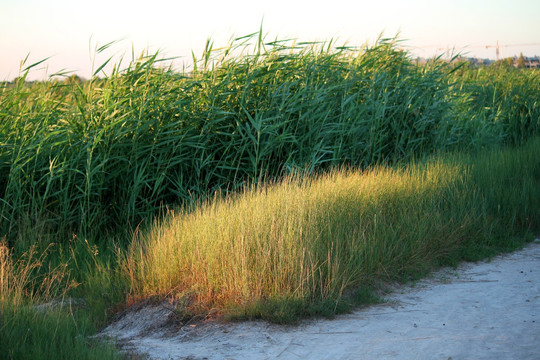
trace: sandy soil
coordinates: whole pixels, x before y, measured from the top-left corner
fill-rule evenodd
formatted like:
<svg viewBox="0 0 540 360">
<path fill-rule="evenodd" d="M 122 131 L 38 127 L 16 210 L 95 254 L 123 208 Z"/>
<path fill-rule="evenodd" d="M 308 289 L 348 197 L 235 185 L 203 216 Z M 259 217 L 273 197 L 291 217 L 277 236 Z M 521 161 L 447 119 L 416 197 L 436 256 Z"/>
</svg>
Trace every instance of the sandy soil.
<svg viewBox="0 0 540 360">
<path fill-rule="evenodd" d="M 472 359 L 479 360 L 540 359 L 540 238 L 522 250 L 495 258 L 491 262 L 467 263 L 456 269 L 444 269 L 412 286 L 398 287 L 387 298 L 388 302 L 329 320 L 311 320 L 294 327 L 285 327 L 259 322 L 231 323 L 207 322 L 175 329 L 171 320 L 172 307 L 165 303 L 143 306 L 133 309 L 103 331 L 102 335 L 115 338 L 125 350 L 153 359 L 394 359 Z"/>
</svg>

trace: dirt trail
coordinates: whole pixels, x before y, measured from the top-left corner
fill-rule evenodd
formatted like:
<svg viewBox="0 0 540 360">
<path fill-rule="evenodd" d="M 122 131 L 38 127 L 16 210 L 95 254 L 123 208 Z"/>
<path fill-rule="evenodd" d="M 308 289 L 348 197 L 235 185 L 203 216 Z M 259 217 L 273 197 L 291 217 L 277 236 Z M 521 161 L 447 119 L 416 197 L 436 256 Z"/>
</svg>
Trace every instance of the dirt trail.
<svg viewBox="0 0 540 360">
<path fill-rule="evenodd" d="M 171 310 L 164 304 L 143 307 L 128 313 L 104 330 L 103 334 L 116 338 L 123 347 L 131 352 L 145 355 L 150 359 L 345 359 L 415 359 L 536 360 L 540 359 L 540 238 L 522 250 L 494 258 L 491 262 L 467 263 L 456 269 L 444 269 L 410 287 L 400 287 L 387 297 L 388 302 L 329 320 L 311 320 L 294 327 L 285 327 L 259 322 L 250 322 L 226 324 L 212 322 L 186 327 L 172 331 L 170 318 Z"/>
</svg>

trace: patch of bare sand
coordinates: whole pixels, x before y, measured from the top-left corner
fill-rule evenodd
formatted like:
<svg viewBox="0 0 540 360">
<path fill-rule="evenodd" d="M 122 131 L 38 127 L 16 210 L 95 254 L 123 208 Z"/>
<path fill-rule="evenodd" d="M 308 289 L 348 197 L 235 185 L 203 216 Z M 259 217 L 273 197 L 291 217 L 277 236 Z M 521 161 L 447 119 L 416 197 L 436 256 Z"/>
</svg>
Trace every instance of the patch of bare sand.
<svg viewBox="0 0 540 360">
<path fill-rule="evenodd" d="M 505 359 L 540 360 L 540 239 L 522 250 L 497 257 L 488 262 L 462 264 L 456 269 L 444 269 L 411 286 L 396 287 L 385 303 L 340 316 L 333 320 L 308 320 L 298 326 L 286 327 L 260 322 L 229 323 L 207 322 L 186 325 L 179 329 L 174 320 L 174 304 L 165 303 L 151 304 L 130 310 L 103 331 L 101 335 L 115 338 L 126 351 L 151 359 L 393 359 L 463 359 L 488 360 Z"/>
</svg>

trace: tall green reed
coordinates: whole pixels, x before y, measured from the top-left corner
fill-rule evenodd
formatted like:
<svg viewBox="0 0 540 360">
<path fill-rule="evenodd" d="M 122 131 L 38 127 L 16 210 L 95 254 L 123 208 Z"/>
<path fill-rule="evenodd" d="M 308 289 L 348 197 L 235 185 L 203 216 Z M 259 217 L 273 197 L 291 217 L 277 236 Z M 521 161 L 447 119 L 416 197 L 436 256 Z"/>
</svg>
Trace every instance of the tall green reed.
<svg viewBox="0 0 540 360">
<path fill-rule="evenodd" d="M 111 58 L 97 68 L 92 79 L 85 82 L 51 80 L 30 85 L 21 80 L 15 86 L 3 88 L 0 97 L 0 233 L 26 249 L 21 231 L 33 223 L 37 232 L 59 234 L 69 240 L 72 233 L 93 237 L 137 226 L 171 205 L 220 191 L 237 191 L 246 183 L 271 180 L 297 170 L 320 171 L 340 165 L 367 167 L 380 163 L 395 163 L 441 150 L 460 148 L 481 148 L 515 136 L 523 138 L 538 131 L 535 102 L 524 106 L 530 115 L 526 126 L 502 126 L 479 105 L 473 112 L 470 104 L 484 104 L 485 96 L 475 100 L 474 82 L 460 81 L 460 73 L 443 62 L 434 61 L 424 66 L 415 65 L 394 39 L 381 40 L 372 46 L 358 49 L 322 44 L 278 40 L 266 42 L 261 32 L 234 40 L 225 48 L 215 49 L 210 41 L 200 59 L 195 56 L 192 70 L 180 72 L 162 66 L 157 54 L 144 53 L 122 70 L 118 64 L 105 78 L 98 78 Z M 512 109 L 522 106 L 520 97 L 508 96 L 499 109 Z M 519 85 L 531 94 L 536 94 L 539 79 L 532 77 Z M 517 110 L 509 110 L 508 123 Z"/>
<path fill-rule="evenodd" d="M 498 142 L 511 145 L 519 145 L 523 143 L 531 136 L 537 135 L 540 130 L 540 71 L 533 69 L 521 70 L 502 65 L 497 66 L 472 68 L 463 66 L 451 76 L 456 85 L 458 92 L 466 96 L 466 101 L 458 110 L 468 123 L 476 125 L 474 131 L 478 134 L 484 134 L 490 136 Z"/>
</svg>

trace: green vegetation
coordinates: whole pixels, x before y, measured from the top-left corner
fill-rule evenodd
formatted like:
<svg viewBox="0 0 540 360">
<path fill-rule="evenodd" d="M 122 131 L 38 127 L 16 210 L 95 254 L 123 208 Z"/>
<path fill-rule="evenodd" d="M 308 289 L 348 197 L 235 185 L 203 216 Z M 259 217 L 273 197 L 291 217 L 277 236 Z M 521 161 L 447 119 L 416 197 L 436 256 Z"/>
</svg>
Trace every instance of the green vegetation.
<svg viewBox="0 0 540 360">
<path fill-rule="evenodd" d="M 490 152 L 476 157 L 448 155 L 419 164 L 398 168 L 379 167 L 368 171 L 337 171 L 315 178 L 300 179 L 293 177 L 275 185 L 248 189 L 240 196 L 208 201 L 195 209 L 168 216 L 132 242 L 125 265 L 132 279 L 131 290 L 134 297 L 145 297 L 157 295 L 178 297 L 197 307 L 197 312 L 224 309 L 228 313 L 277 321 L 293 321 L 308 314 L 332 314 L 336 308 L 346 309 L 348 304 L 355 304 L 353 290 L 366 288 L 381 280 L 399 280 L 417 276 L 441 265 L 450 265 L 464 259 L 473 260 L 490 255 L 501 249 L 511 249 L 519 244 L 508 239 L 540 228 L 540 194 L 539 161 L 540 142 L 536 141 L 517 152 Z"/>
<path fill-rule="evenodd" d="M 539 100 L 540 86 L 540 70 L 518 70 L 512 67 L 504 66 L 493 66 L 474 69 L 459 68 L 453 75 L 453 79 L 457 85 L 456 90 L 462 94 L 462 104 L 457 108 L 462 117 L 458 116 L 462 122 L 460 137 L 468 138 L 472 142 L 474 147 L 480 147 L 491 144 L 499 144 L 519 145 L 530 136 L 537 136 L 540 131 L 540 104 Z M 474 133 L 483 133 L 482 137 L 475 136 Z M 485 140 L 489 140 L 489 143 L 477 143 Z"/>
<path fill-rule="evenodd" d="M 245 53 L 243 38 L 224 49 L 213 51 L 210 44 L 192 73 L 179 73 L 158 68 L 157 55 L 140 57 L 129 64 L 125 71 L 115 70 L 105 79 L 94 78 L 84 83 L 70 80 L 36 83 L 29 87 L 21 80 L 13 87 L 4 88 L 1 93 L 0 152 L 0 236 L 6 236 L 11 245 L 27 247 L 29 241 L 19 235 L 31 223 L 38 233 L 71 238 L 73 233 L 90 238 L 134 227 L 154 216 L 166 206 L 221 191 L 237 191 L 247 182 L 276 179 L 298 169 L 316 171 L 344 165 L 366 168 L 375 164 L 400 162 L 435 152 L 454 149 L 477 150 L 487 146 L 518 144 L 539 132 L 539 72 L 513 69 L 466 69 L 435 60 L 424 66 L 415 66 L 394 41 L 381 41 L 376 46 L 362 50 L 336 49 L 327 44 L 289 44 L 277 41 L 265 46 L 260 39 L 252 53 Z"/>
<path fill-rule="evenodd" d="M 311 315 L 331 316 L 362 304 L 378 301 L 374 291 L 381 281 L 414 279 L 441 265 L 477 259 L 515 248 L 540 231 L 540 72 L 506 67 L 475 68 L 436 60 L 417 66 L 393 39 L 361 49 L 288 41 L 265 42 L 260 34 L 237 39 L 227 47 L 215 50 L 210 43 L 191 71 L 178 72 L 159 66 L 158 54 L 144 54 L 100 79 L 105 62 L 87 82 L 74 76 L 29 84 L 24 81 L 32 64 L 15 83 L 1 85 L 0 98 L 0 358 L 120 358 L 109 345 L 87 340 L 112 314 L 131 303 L 150 297 L 176 297 L 182 317 L 211 313 L 236 318 L 262 318 L 286 324 Z M 84 299 L 84 306 L 37 311 L 35 305 L 66 298 Z"/>
<path fill-rule="evenodd" d="M 2 336 L 0 343 L 0 358 L 5 359 L 64 359 L 68 360 L 75 359 L 119 359 L 123 358 L 111 344 L 104 344 L 95 339 L 90 339 L 89 336 L 95 334 L 96 329 L 91 319 L 86 316 L 76 315 L 60 310 L 48 312 L 43 314 L 37 313 L 34 309 L 26 307 L 2 307 L 2 319 L 0 335 Z"/>
<path fill-rule="evenodd" d="M 70 272 L 67 268 L 68 263 L 51 268 L 51 262 L 47 260 L 51 247 L 39 255 L 35 246 L 31 246 L 19 259 L 15 260 L 4 242 L 0 242 L 0 359 L 121 359 L 118 351 L 110 344 L 103 343 L 88 337 L 95 334 L 98 316 L 92 316 L 96 311 L 80 308 L 80 305 L 73 305 L 62 307 L 44 304 L 54 304 L 53 298 L 64 299 L 77 284 L 70 279 Z M 36 304 L 42 304 L 39 308 Z"/>
</svg>

